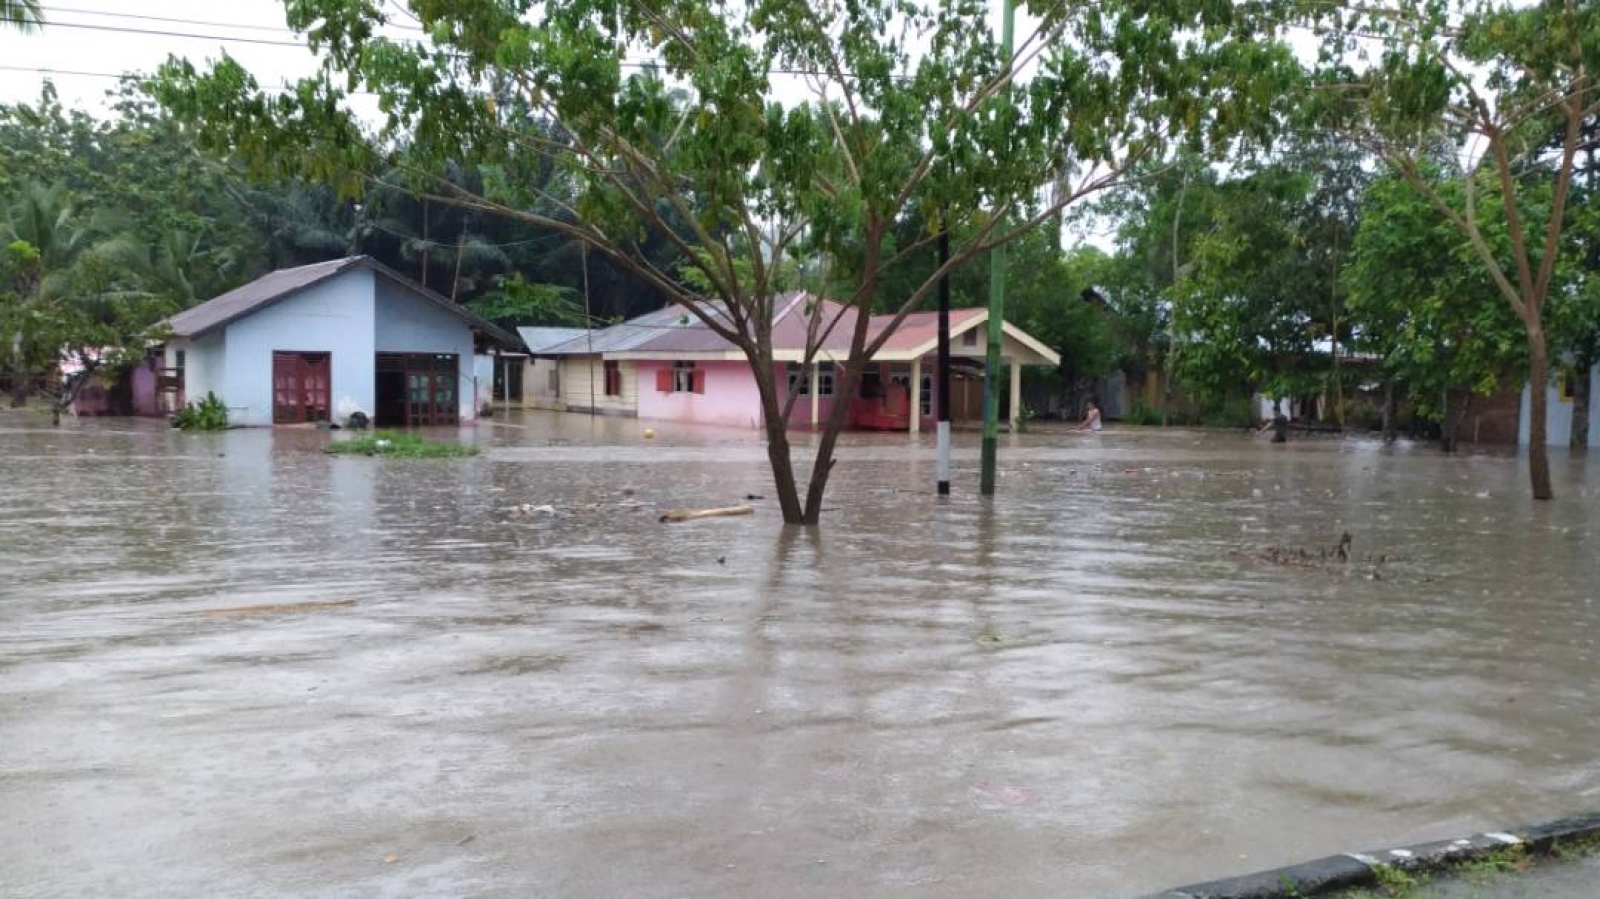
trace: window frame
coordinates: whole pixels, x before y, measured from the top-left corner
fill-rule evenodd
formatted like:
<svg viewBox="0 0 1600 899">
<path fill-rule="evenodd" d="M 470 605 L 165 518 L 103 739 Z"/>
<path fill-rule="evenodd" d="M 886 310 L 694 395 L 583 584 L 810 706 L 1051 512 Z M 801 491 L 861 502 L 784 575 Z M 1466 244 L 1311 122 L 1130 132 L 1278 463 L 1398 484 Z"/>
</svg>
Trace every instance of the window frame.
<svg viewBox="0 0 1600 899">
<path fill-rule="evenodd" d="M 693 382 L 694 362 L 680 360 L 674 362 L 672 371 L 673 375 L 672 388 L 672 393 L 685 393 L 692 392 Z"/>
</svg>

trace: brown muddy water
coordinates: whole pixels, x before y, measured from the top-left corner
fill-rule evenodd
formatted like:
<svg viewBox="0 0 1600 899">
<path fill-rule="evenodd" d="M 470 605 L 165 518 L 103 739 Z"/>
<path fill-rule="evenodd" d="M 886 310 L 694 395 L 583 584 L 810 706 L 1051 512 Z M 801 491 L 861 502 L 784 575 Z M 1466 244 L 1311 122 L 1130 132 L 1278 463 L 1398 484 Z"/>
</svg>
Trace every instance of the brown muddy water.
<svg viewBox="0 0 1600 899">
<path fill-rule="evenodd" d="M 664 425 L 646 442 L 639 422 L 531 413 L 461 431 L 488 451 L 464 461 L 328 457 L 326 433 L 286 429 L 185 436 L 142 421 L 77 422 L 52 430 L 21 414 L 0 415 L 0 894 L 130 896 L 1122 897 L 1340 851 L 1424 840 L 1600 807 L 1599 607 L 1600 461 L 1555 456 L 1558 501 L 1536 505 L 1525 497 L 1525 464 L 1506 456 L 1441 457 L 1428 448 L 1328 440 L 1273 447 L 1241 435 L 1147 430 L 1003 437 L 999 499 L 977 500 L 974 438 L 959 435 L 954 499 L 934 498 L 931 437 L 855 436 L 842 449 L 825 525 L 816 533 L 781 528 L 756 434 Z M 1262 543 L 1329 545 L 1348 529 L 1357 554 L 1397 555 L 1378 570 L 1285 566 L 1232 554 Z M 757 516 L 661 525 L 664 507 L 723 505 L 760 493 Z"/>
</svg>

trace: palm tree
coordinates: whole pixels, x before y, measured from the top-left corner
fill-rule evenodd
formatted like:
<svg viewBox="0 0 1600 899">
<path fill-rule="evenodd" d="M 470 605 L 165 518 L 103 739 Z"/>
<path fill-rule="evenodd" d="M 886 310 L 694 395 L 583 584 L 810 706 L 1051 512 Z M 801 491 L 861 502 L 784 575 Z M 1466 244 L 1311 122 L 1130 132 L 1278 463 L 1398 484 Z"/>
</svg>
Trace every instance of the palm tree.
<svg viewBox="0 0 1600 899">
<path fill-rule="evenodd" d="M 7 25 L 24 32 L 34 31 L 44 24 L 43 11 L 39 0 L 0 0 L 0 25 Z"/>
</svg>

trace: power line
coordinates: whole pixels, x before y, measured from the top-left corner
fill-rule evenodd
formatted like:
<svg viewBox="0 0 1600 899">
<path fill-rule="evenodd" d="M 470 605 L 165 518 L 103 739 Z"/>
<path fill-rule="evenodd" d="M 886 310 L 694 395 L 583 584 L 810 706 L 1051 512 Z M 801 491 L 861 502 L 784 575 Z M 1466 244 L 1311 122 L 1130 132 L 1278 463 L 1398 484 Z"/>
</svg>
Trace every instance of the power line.
<svg viewBox="0 0 1600 899">
<path fill-rule="evenodd" d="M 117 80 L 130 79 L 141 79 L 149 73 L 135 72 L 115 73 L 80 70 L 75 70 L 0 64 L 0 72 L 14 72 L 47 76 L 75 76 Z M 258 89 L 270 93 L 288 93 L 292 88 L 265 85 Z M 359 90 L 350 92 L 349 96 L 378 96 L 375 92 Z"/>
<path fill-rule="evenodd" d="M 0 71 L 28 73 L 47 75 L 77 76 L 115 79 L 119 80 L 126 77 L 139 77 L 132 73 L 121 74 L 76 70 L 70 70 L 0 64 Z"/>
<path fill-rule="evenodd" d="M 46 22 L 45 30 L 64 28 L 186 39 L 215 40 L 225 42 L 292 47 L 308 50 L 308 45 L 301 42 L 249 37 L 181 32 L 158 29 L 138 29 L 121 26 L 103 25 L 84 23 Z"/>
<path fill-rule="evenodd" d="M 43 9 L 46 14 L 60 13 L 118 19 L 136 20 L 207 27 L 218 27 L 232 29 L 284 34 L 294 32 L 285 26 L 272 26 L 234 23 L 210 20 L 202 20 L 172 17 L 58 6 L 48 6 Z M 46 26 L 66 24 L 47 19 Z M 402 28 L 407 26 L 394 26 Z"/>
</svg>

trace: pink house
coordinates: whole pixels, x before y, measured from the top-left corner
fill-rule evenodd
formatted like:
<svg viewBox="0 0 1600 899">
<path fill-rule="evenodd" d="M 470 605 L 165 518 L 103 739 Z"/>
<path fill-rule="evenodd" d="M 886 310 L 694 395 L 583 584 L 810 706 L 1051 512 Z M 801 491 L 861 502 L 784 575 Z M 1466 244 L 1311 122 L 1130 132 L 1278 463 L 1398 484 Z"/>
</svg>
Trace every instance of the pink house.
<svg viewBox="0 0 1600 899">
<path fill-rule="evenodd" d="M 760 427 L 763 416 L 756 380 L 743 354 L 686 310 L 670 307 L 533 352 L 535 356 L 555 359 L 560 408 L 653 419 L 748 427 Z M 773 331 L 775 377 L 784 399 L 792 398 L 790 424 L 806 427 L 825 421 L 838 401 L 839 365 L 847 360 L 855 312 L 798 291 L 775 299 Z M 849 422 L 855 428 L 916 431 L 933 424 L 937 407 L 936 386 L 937 314 L 909 314 L 876 354 L 849 401 Z M 981 384 L 988 310 L 970 307 L 951 311 L 951 418 L 957 422 L 981 419 Z M 1057 366 L 1060 357 L 1048 347 L 1008 322 L 1002 328 L 1002 358 L 1010 368 L 1010 409 L 1013 420 L 1020 409 L 1021 368 L 1025 365 Z M 804 367 L 808 328 L 817 302 L 822 302 L 821 322 L 838 321 L 816 349 L 814 366 Z M 881 335 L 891 316 L 872 316 L 868 334 Z"/>
</svg>

